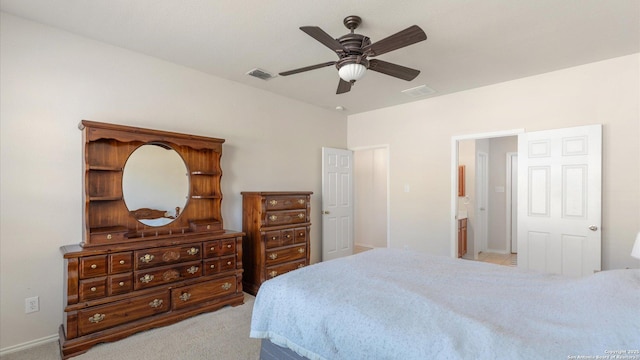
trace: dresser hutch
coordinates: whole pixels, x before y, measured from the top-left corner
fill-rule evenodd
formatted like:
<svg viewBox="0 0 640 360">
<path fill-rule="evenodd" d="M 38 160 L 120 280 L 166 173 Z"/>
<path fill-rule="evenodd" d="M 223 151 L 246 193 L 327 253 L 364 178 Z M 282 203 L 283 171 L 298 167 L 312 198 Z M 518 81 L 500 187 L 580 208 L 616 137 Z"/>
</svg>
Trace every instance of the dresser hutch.
<svg viewBox="0 0 640 360">
<path fill-rule="evenodd" d="M 243 262 L 245 269 L 243 281 L 245 291 L 255 295 L 264 281 L 308 265 L 310 260 L 310 197 L 312 192 L 292 192 L 242 192 L 243 200 L 243 232 L 245 232 L 244 243 Z"/>
<path fill-rule="evenodd" d="M 242 232 L 224 229 L 221 208 L 222 195 L 220 183 L 222 174 L 220 163 L 223 139 L 117 125 L 83 120 L 79 126 L 83 135 L 84 156 L 83 175 L 83 236 L 81 244 L 61 246 L 64 262 L 64 319 L 59 331 L 61 354 L 64 359 L 83 353 L 96 344 L 121 339 L 137 332 L 174 323 L 189 317 L 230 305 L 235 306 L 243 304 L 242 279 Z"/>
</svg>

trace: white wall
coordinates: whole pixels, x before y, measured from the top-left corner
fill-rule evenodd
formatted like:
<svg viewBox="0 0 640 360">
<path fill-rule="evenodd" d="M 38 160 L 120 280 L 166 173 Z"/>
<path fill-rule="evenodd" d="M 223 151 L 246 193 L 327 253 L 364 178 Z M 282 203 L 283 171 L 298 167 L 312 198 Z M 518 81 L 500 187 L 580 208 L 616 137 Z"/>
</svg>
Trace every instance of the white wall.
<svg viewBox="0 0 640 360">
<path fill-rule="evenodd" d="M 348 146 L 352 148 L 384 143 L 389 145 L 390 157 L 390 240 L 394 247 L 408 246 L 414 249 L 441 255 L 451 255 L 450 230 L 451 220 L 451 137 L 455 136 L 523 128 L 527 131 L 559 128 L 592 124 L 603 124 L 603 247 L 602 251 L 603 269 L 640 267 L 640 262 L 629 256 L 635 235 L 640 229 L 640 143 L 639 139 L 640 129 L 640 53 L 622 57 L 425 100 L 350 116 L 348 120 Z M 411 193 L 403 193 L 403 183 L 411 185 Z"/>
<path fill-rule="evenodd" d="M 387 247 L 387 183 L 388 171 L 387 166 L 388 152 L 385 147 L 379 148 L 365 149 L 354 151 L 354 232 L 354 241 L 356 245 L 375 248 Z"/>
<path fill-rule="evenodd" d="M 507 164 L 506 152 L 517 152 L 517 136 L 508 136 L 506 137 L 493 138 L 489 140 L 489 167 L 488 212 L 488 232 L 487 251 L 502 253 L 509 253 L 511 249 L 508 245 L 507 236 L 507 182 Z M 501 188 L 502 192 L 497 189 Z"/>
<path fill-rule="evenodd" d="M 6 350 L 29 341 L 55 336 L 63 317 L 63 260 L 58 247 L 81 242 L 82 189 L 81 185 L 82 141 L 77 125 L 83 119 L 224 138 L 222 165 L 223 215 L 225 228 L 241 230 L 241 191 L 264 190 L 309 190 L 314 192 L 312 199 L 311 259 L 313 263 L 320 259 L 321 146 L 346 148 L 346 119 L 343 115 L 201 73 L 187 68 L 34 23 L 3 13 L 1 17 L 0 48 L 1 209 L 0 257 L 0 349 Z M 24 315 L 24 298 L 40 296 L 40 312 Z"/>
</svg>

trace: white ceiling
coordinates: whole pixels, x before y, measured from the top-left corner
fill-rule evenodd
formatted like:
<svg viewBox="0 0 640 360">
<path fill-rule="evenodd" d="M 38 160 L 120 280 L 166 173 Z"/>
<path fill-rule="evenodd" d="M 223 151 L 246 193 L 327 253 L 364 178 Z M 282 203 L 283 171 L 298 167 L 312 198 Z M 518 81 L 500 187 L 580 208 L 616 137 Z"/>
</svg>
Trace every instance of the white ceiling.
<svg viewBox="0 0 640 360">
<path fill-rule="evenodd" d="M 634 53 L 640 52 L 640 0 L 321 0 L 0 0 L 2 11 L 98 40 L 196 69 L 210 74 L 329 109 L 343 106 L 347 115 L 423 99 L 402 94 L 402 90 L 424 85 L 436 90 L 436 96 Z M 409 82 L 371 71 L 346 94 L 335 95 L 339 77 L 334 66 L 285 77 L 280 76 L 265 82 L 244 74 L 256 67 L 274 73 L 338 59 L 333 52 L 300 30 L 300 26 L 318 26 L 336 38 L 349 32 L 341 22 L 347 15 L 358 15 L 364 20 L 356 32 L 370 37 L 374 42 L 415 24 L 426 32 L 428 40 L 376 57 L 382 60 L 421 70 L 417 78 Z"/>
</svg>

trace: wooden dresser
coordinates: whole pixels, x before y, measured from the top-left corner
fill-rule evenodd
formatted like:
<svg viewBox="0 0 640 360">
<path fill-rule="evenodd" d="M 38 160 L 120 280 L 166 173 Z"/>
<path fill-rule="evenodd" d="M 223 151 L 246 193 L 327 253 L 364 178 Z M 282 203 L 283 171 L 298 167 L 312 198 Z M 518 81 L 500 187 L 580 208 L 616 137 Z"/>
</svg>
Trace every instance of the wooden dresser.
<svg viewBox="0 0 640 360">
<path fill-rule="evenodd" d="M 84 148 L 84 196 L 83 241 L 77 245 L 68 245 L 61 248 L 64 260 L 64 320 L 59 332 L 61 354 L 64 359 L 83 353 L 98 343 L 118 340 L 137 332 L 174 323 L 194 315 L 215 310 L 227 305 L 243 305 L 242 278 L 242 232 L 222 229 L 220 180 L 222 172 L 220 166 L 223 139 L 219 139 L 87 121 L 83 121 L 80 127 L 83 132 Z M 137 177 L 136 160 L 147 146 L 176 158 L 178 179 L 167 182 L 171 161 L 142 157 L 144 165 L 143 174 L 153 173 L 151 162 L 160 164 L 160 174 L 141 179 Z M 131 182 L 143 181 L 137 188 Z M 172 187 L 184 187 L 176 192 Z"/>
<path fill-rule="evenodd" d="M 313 192 L 242 192 L 243 200 L 243 232 L 245 233 L 243 245 L 243 265 L 245 271 L 243 277 L 243 287 L 246 292 L 255 295 L 264 281 L 293 270 L 309 265 L 310 253 L 310 197 Z"/>
</svg>

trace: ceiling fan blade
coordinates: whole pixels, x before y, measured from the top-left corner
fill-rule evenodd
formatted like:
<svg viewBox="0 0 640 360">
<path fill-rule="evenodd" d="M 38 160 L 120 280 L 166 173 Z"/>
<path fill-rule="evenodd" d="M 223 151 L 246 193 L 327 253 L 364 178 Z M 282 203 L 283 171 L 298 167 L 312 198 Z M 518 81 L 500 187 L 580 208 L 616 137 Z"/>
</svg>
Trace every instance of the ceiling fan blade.
<svg viewBox="0 0 640 360">
<path fill-rule="evenodd" d="M 284 76 L 292 75 L 295 74 L 307 71 L 321 68 L 333 65 L 335 65 L 336 61 L 329 61 L 331 62 L 327 62 L 296 69 L 283 72 L 279 73 L 279 75 Z"/>
<path fill-rule="evenodd" d="M 383 54 L 427 39 L 426 35 L 422 29 L 416 25 L 410 27 L 397 33 L 362 48 L 363 53 L 369 56 L 375 56 Z"/>
<path fill-rule="evenodd" d="M 344 53 L 348 50 L 339 42 L 324 31 L 320 27 L 314 26 L 304 26 L 299 28 L 300 29 L 318 41 L 332 50 L 337 53 Z"/>
<path fill-rule="evenodd" d="M 370 59 L 369 62 L 369 70 L 378 72 L 398 78 L 405 80 L 410 81 L 417 77 L 420 72 L 421 71 L 399 65 L 376 59 Z"/>
<path fill-rule="evenodd" d="M 348 82 L 340 78 L 336 94 L 340 94 L 348 92 L 351 90 L 352 83 L 350 82 Z"/>
</svg>

